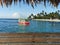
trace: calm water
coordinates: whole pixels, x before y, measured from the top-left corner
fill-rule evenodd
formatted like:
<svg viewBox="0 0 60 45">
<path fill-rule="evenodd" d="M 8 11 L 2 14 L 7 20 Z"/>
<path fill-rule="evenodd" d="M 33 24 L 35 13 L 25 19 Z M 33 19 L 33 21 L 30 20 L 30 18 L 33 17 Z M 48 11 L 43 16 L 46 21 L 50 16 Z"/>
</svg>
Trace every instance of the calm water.
<svg viewBox="0 0 60 45">
<path fill-rule="evenodd" d="M 30 21 L 30 25 L 26 26 L 20 25 L 18 24 L 18 20 L 14 20 L 10 19 L 12 20 L 8 19 L 0 19 L 0 33 L 27 33 L 31 32 L 32 33 L 60 33 L 60 22 L 49 22 L 37 21 L 32 20 Z"/>
</svg>

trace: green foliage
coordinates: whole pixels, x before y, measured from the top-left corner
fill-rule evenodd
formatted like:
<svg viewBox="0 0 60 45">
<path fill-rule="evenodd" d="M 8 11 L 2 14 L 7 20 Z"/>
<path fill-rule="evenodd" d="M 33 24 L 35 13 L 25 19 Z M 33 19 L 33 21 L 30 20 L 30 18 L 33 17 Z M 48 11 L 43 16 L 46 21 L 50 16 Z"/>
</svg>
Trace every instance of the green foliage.
<svg viewBox="0 0 60 45">
<path fill-rule="evenodd" d="M 60 19 L 60 13 L 59 15 L 60 12 L 58 11 L 49 13 L 48 15 L 47 12 L 42 11 L 42 12 L 35 15 L 31 14 L 28 18 L 32 18 L 30 17 L 33 16 L 33 19 L 51 19 L 49 18 L 54 19 Z"/>
</svg>

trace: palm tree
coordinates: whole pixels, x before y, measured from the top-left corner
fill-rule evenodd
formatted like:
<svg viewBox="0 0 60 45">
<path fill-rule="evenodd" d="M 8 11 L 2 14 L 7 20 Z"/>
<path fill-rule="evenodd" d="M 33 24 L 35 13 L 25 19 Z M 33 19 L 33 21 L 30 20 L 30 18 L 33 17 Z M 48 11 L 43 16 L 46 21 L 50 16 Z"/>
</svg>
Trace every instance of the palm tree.
<svg viewBox="0 0 60 45">
<path fill-rule="evenodd" d="M 47 15 L 47 12 L 45 12 L 45 15 Z"/>
<path fill-rule="evenodd" d="M 60 0 L 0 0 L 0 4 L 2 7 L 4 3 L 8 8 L 8 5 L 12 5 L 12 3 L 13 1 L 15 5 L 18 1 L 20 3 L 22 1 L 28 4 L 32 4 L 31 5 L 33 8 L 35 4 L 36 5 L 40 3 L 40 2 L 44 2 L 44 5 L 46 5 L 46 3 L 49 3 L 55 6 L 56 7 L 59 5 L 60 1 Z"/>
<path fill-rule="evenodd" d="M 60 10 L 56 11 L 60 14 Z"/>
</svg>

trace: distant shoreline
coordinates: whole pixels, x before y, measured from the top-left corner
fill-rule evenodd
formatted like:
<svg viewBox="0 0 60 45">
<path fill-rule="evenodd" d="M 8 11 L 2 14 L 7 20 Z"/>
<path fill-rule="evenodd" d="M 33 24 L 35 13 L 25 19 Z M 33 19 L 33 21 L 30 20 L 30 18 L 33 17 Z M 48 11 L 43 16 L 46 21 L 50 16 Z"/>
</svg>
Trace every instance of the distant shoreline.
<svg viewBox="0 0 60 45">
<path fill-rule="evenodd" d="M 60 22 L 60 19 L 32 19 L 35 20 L 40 21 L 44 21 L 55 22 Z"/>
</svg>

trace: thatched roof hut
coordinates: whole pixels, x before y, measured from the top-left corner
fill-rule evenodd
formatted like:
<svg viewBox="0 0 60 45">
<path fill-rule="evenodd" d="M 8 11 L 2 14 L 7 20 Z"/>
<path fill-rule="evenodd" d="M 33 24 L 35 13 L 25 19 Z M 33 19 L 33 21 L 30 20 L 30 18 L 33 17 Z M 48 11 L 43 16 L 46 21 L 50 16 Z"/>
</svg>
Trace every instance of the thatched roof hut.
<svg viewBox="0 0 60 45">
<path fill-rule="evenodd" d="M 50 3 L 51 4 L 55 7 L 57 7 L 59 5 L 60 1 L 60 0 L 4 0 L 0 0 L 0 4 L 1 6 L 6 5 L 8 8 L 8 5 L 12 5 L 13 1 L 15 5 L 18 1 L 20 3 L 22 1 L 25 3 L 26 3 L 29 5 L 30 3 L 33 8 L 35 4 L 36 5 L 40 3 L 40 2 L 44 2 L 44 5 L 46 5 L 46 3 Z"/>
</svg>

